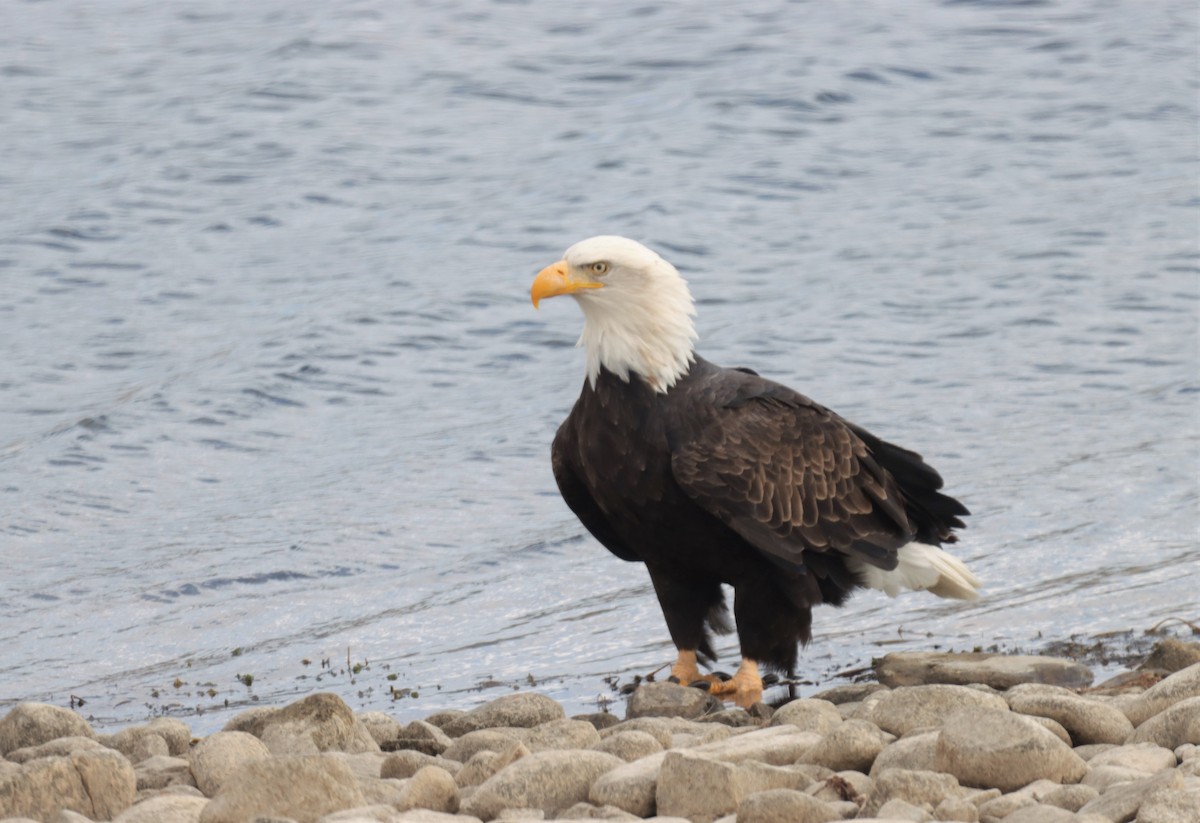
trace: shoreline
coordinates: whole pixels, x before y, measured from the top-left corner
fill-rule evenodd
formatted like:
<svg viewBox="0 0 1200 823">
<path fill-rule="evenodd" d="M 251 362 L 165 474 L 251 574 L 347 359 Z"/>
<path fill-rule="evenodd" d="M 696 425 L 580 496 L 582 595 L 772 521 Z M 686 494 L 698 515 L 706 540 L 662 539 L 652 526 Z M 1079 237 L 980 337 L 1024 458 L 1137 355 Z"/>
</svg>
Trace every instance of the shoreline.
<svg viewBox="0 0 1200 823">
<path fill-rule="evenodd" d="M 403 725 L 384 711 L 355 712 L 336 694 L 316 692 L 283 707 L 253 707 L 232 717 L 222 730 L 197 739 L 179 718 L 163 718 L 99 735 L 79 713 L 60 706 L 23 703 L 0 717 L 0 816 L 64 823 L 114 819 L 123 823 L 220 823 L 270 817 L 274 823 L 469 823 L 492 820 L 654 819 L 698 823 L 762 823 L 844 819 L 1115 823 L 1196 823 L 1191 810 L 1200 809 L 1200 643 L 1160 637 L 1140 667 L 1093 686 L 1091 669 L 1069 658 L 984 652 L 901 652 L 884 655 L 873 669 L 880 682 L 843 683 L 776 707 L 728 708 L 702 690 L 661 682 L 644 682 L 629 695 L 623 717 L 605 711 L 569 717 L 561 704 L 532 688 L 504 695 L 472 708 L 439 711 Z"/>
</svg>

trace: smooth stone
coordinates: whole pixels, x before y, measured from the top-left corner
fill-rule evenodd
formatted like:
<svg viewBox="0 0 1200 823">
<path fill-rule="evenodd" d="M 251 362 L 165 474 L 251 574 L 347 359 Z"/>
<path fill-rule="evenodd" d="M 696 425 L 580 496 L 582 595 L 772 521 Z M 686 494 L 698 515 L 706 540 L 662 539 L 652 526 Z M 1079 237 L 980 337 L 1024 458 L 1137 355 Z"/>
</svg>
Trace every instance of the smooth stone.
<svg viewBox="0 0 1200 823">
<path fill-rule="evenodd" d="M 385 779 L 394 778 L 405 779 L 414 775 L 417 771 L 426 766 L 433 765 L 442 768 L 455 775 L 461 770 L 464 764 L 441 757 L 432 756 L 413 750 L 402 750 L 387 755 L 381 766 L 380 777 Z"/>
<path fill-rule="evenodd" d="M 1032 720 L 1006 710 L 988 709 L 959 710 L 949 717 L 937 737 L 935 762 L 937 771 L 953 775 L 964 785 L 1012 791 L 1041 778 L 1060 783 L 1076 783 L 1087 773 L 1087 764 L 1050 732 Z"/>
<path fill-rule="evenodd" d="M 380 748 L 364 725 L 359 721 L 350 708 L 339 696 L 331 693 L 316 693 L 307 696 L 280 709 L 262 720 L 260 738 L 275 756 L 298 755 L 310 755 L 330 751 L 339 751 L 348 753 L 379 752 Z"/>
<path fill-rule="evenodd" d="M 1011 710 L 1020 714 L 1035 715 L 1052 719 L 1059 723 L 1067 730 L 1075 744 L 1123 743 L 1133 731 L 1133 725 L 1123 713 L 1108 704 L 1078 696 L 1065 690 L 1052 692 L 1044 689 L 1024 689 L 1018 687 L 1009 691 L 1006 696 Z"/>
<path fill-rule="evenodd" d="M 1093 680 L 1093 674 L 1087 667 L 1073 661 L 1047 656 L 944 652 L 891 652 L 880 659 L 875 667 L 878 681 L 885 686 L 896 687 L 935 684 L 969 685 L 982 683 L 1001 691 L 1023 683 L 1044 683 L 1077 688 L 1089 686 Z"/>
<path fill-rule="evenodd" d="M 426 766 L 418 771 L 404 786 L 397 801 L 392 804 L 400 811 L 416 808 L 420 808 L 449 813 L 456 813 L 459 807 L 458 787 L 453 776 L 447 771 L 437 766 Z"/>
<path fill-rule="evenodd" d="M 1158 790 L 1180 791 L 1186 787 L 1185 780 L 1178 772 L 1172 770 L 1138 780 L 1112 786 L 1098 797 L 1081 807 L 1078 812 L 1081 815 L 1091 814 L 1098 815 L 1116 823 L 1132 820 L 1142 802 Z"/>
<path fill-rule="evenodd" d="M 855 771 L 841 771 L 812 783 L 804 790 L 809 794 L 828 803 L 852 801 L 859 805 L 864 803 L 873 790 L 874 781 L 865 774 Z"/>
<path fill-rule="evenodd" d="M 1147 793 L 1138 807 L 1136 823 L 1197 823 L 1200 819 L 1200 785 L 1191 785 L 1182 790 L 1166 787 L 1154 789 Z"/>
<path fill-rule="evenodd" d="M 453 815 L 427 810 L 410 810 L 401 813 L 394 819 L 394 823 L 482 823 L 479 818 L 472 816 L 459 814 Z"/>
<path fill-rule="evenodd" d="M 30 702 L 16 704 L 0 721 L 0 756 L 5 756 L 12 751 L 37 746 L 59 738 L 68 737 L 85 737 L 95 739 L 96 735 L 88 722 L 74 712 L 54 705 Z"/>
<path fill-rule="evenodd" d="M 1076 815 L 1064 809 L 1049 805 L 1035 804 L 1023 807 L 1004 818 L 1005 823 L 1074 823 Z"/>
<path fill-rule="evenodd" d="M 900 735 L 917 728 L 939 726 L 954 711 L 966 708 L 977 710 L 988 709 L 993 710 L 1008 709 L 1008 705 L 1002 697 L 960 685 L 943 685 L 939 684 L 896 688 L 890 691 L 873 694 L 862 706 L 866 713 L 860 716 L 892 734 Z"/>
<path fill-rule="evenodd" d="M 1178 761 L 1173 751 L 1153 743 L 1140 743 L 1114 747 L 1098 754 L 1088 761 L 1090 768 L 1101 766 L 1117 766 L 1141 771 L 1149 774 L 1176 767 Z"/>
<path fill-rule="evenodd" d="M 890 819 L 900 821 L 912 821 L 912 823 L 925 823 L 932 820 L 931 814 L 924 809 L 901 799 L 896 798 L 888 801 L 880 808 L 876 816 L 881 819 Z"/>
<path fill-rule="evenodd" d="M 642 819 L 611 806 L 599 807 L 585 801 L 581 801 L 560 813 L 558 817 L 561 820 L 604 820 L 637 821 Z"/>
<path fill-rule="evenodd" d="M 948 797 L 940 802 L 934 810 L 934 819 L 938 821 L 960 821 L 964 823 L 978 823 L 979 819 L 978 807 L 965 798 L 955 797 Z"/>
<path fill-rule="evenodd" d="M 793 726 L 801 731 L 815 732 L 820 735 L 827 735 L 843 723 L 843 719 L 835 704 L 828 701 L 815 699 L 796 699 L 777 708 L 768 724 L 771 727 L 783 725 Z"/>
<path fill-rule="evenodd" d="M 151 757 L 137 763 L 134 767 L 137 790 L 158 789 L 173 785 L 196 785 L 191 771 L 189 759 L 172 757 L 164 754 Z"/>
<path fill-rule="evenodd" d="M 483 729 L 466 733 L 454 740 L 441 756 L 446 759 L 459 762 L 464 764 L 480 751 L 502 752 L 508 750 L 516 743 L 522 742 L 515 735 L 507 731 L 501 731 L 494 729 Z"/>
<path fill-rule="evenodd" d="M 562 719 L 566 716 L 562 706 L 552 699 L 542 694 L 529 692 L 506 695 L 479 706 L 462 715 L 449 720 L 442 728 L 450 737 L 458 737 L 469 732 L 483 729 L 501 727 L 531 728 L 553 720 Z"/>
<path fill-rule="evenodd" d="M 267 759 L 271 756 L 270 751 L 262 741 L 249 733 L 237 731 L 223 731 L 215 733 L 200 741 L 189 754 L 191 769 L 197 786 L 206 797 L 213 797 L 227 779 L 251 763 Z"/>
<path fill-rule="evenodd" d="M 587 750 L 550 750 L 521 757 L 488 779 L 460 804 L 463 812 L 490 820 L 506 808 L 535 808 L 551 815 L 579 802 L 588 800 L 589 788 L 600 776 L 624 764 L 619 758 L 606 753 Z"/>
<path fill-rule="evenodd" d="M 1061 785 L 1045 793 L 1041 798 L 1042 803 L 1054 806 L 1075 812 L 1099 796 L 1099 791 L 1092 787 L 1081 784 L 1073 784 L 1071 785 Z"/>
<path fill-rule="evenodd" d="M 592 785 L 587 799 L 598 806 L 610 805 L 640 817 L 648 817 L 654 814 L 658 776 L 667 752 L 663 751 L 622 765 L 600 776 Z"/>
<path fill-rule="evenodd" d="M 812 699 L 824 700 L 839 705 L 850 703 L 858 703 L 871 694 L 881 691 L 886 691 L 887 687 L 879 683 L 865 683 L 861 684 L 843 684 L 824 690 L 813 695 Z"/>
<path fill-rule="evenodd" d="M 531 752 L 560 749 L 580 749 L 591 748 L 600 743 L 600 735 L 593 725 L 585 721 L 573 720 L 564 718 L 541 724 L 521 734 L 522 741 Z"/>
<path fill-rule="evenodd" d="M 776 788 L 796 789 L 805 778 L 797 772 L 755 761 L 728 762 L 710 753 L 702 753 L 695 750 L 667 751 L 658 778 L 655 796 L 656 810 L 664 815 L 684 817 L 697 823 L 708 823 L 719 816 L 736 811 L 741 801 L 753 793 Z"/>
<path fill-rule="evenodd" d="M 835 771 L 849 770 L 868 772 L 877 757 L 895 738 L 868 721 L 855 719 L 844 721 L 799 757 L 801 762 L 823 765 Z"/>
<path fill-rule="evenodd" d="M 740 823 L 828 823 L 842 818 L 826 803 L 802 792 L 791 789 L 772 789 L 753 793 L 741 800 L 736 809 L 736 820 Z"/>
<path fill-rule="evenodd" d="M 383 751 L 389 744 L 401 737 L 402 725 L 386 712 L 378 711 L 356 713 L 358 720 L 366 729 Z"/>
<path fill-rule="evenodd" d="M 1179 701 L 1143 722 L 1127 739 L 1126 743 L 1138 743 L 1149 742 L 1172 750 L 1184 744 L 1200 744 L 1200 696 Z"/>
<path fill-rule="evenodd" d="M 629 698 L 626 710 L 626 719 L 642 717 L 678 717 L 693 719 L 706 714 L 722 711 L 724 707 L 716 697 L 703 690 L 669 682 L 656 682 L 640 685 Z"/>
<path fill-rule="evenodd" d="M 664 750 L 662 744 L 652 735 L 646 732 L 635 730 L 627 730 L 608 736 L 592 746 L 593 750 L 606 752 L 614 755 L 627 762 L 633 761 Z"/>
<path fill-rule="evenodd" d="M 1196 664 L 1200 664 L 1200 643 L 1182 641 L 1176 638 L 1168 637 L 1157 642 L 1146 659 L 1140 664 L 1139 668 L 1149 670 L 1161 670 L 1173 673 Z"/>
<path fill-rule="evenodd" d="M 91 750 L 99 750 L 106 748 L 94 738 L 78 736 L 68 736 L 45 742 L 40 745 L 18 749 L 11 752 L 7 755 L 7 760 L 17 764 L 44 757 L 57 757 L 68 756 L 77 752 Z"/>
<path fill-rule="evenodd" d="M 452 745 L 453 739 L 440 728 L 430 723 L 420 720 L 415 720 L 399 730 L 396 737 L 380 745 L 385 751 L 414 750 L 431 755 L 441 755 Z"/>
<path fill-rule="evenodd" d="M 354 775 L 342 761 L 330 755 L 280 757 L 250 762 L 223 782 L 219 790 L 202 812 L 201 823 L 241 823 L 256 816 L 273 816 L 291 817 L 302 823 L 312 823 L 324 814 L 365 805 L 366 801 Z"/>
<path fill-rule="evenodd" d="M 114 818 L 113 823 L 199 823 L 201 813 L 209 799 L 173 794 L 162 794 L 137 803 Z"/>
<path fill-rule="evenodd" d="M 886 816 L 881 813 L 882 807 L 890 800 L 898 799 L 914 805 L 928 804 L 933 808 L 947 797 L 956 796 L 959 789 L 959 782 L 952 775 L 929 771 L 920 770 L 888 769 L 873 778 L 872 790 L 861 811 L 864 816 Z"/>
<path fill-rule="evenodd" d="M 1124 710 L 1134 726 L 1140 726 L 1147 720 L 1181 701 L 1200 696 L 1200 663 L 1196 663 L 1167 677 L 1131 700 Z"/>
<path fill-rule="evenodd" d="M 889 744 L 877 755 L 870 768 L 869 773 L 873 778 L 885 769 L 894 768 L 917 770 L 936 771 L 938 731 L 931 731 L 902 738 Z"/>
<path fill-rule="evenodd" d="M 128 756 L 129 760 L 136 765 L 152 757 L 160 756 L 165 757 L 170 757 L 169 746 L 163 737 L 154 733 L 139 736 L 133 747 L 133 751 Z"/>
<path fill-rule="evenodd" d="M 140 759 L 138 755 L 139 746 L 146 745 L 143 741 L 147 739 L 159 738 L 167 745 L 167 751 L 162 753 L 174 757 L 185 756 L 189 749 L 191 740 L 191 730 L 181 721 L 171 718 L 157 718 L 148 724 L 141 726 L 126 727 L 110 737 L 107 741 L 108 745 L 124 754 L 136 763 Z"/>
</svg>

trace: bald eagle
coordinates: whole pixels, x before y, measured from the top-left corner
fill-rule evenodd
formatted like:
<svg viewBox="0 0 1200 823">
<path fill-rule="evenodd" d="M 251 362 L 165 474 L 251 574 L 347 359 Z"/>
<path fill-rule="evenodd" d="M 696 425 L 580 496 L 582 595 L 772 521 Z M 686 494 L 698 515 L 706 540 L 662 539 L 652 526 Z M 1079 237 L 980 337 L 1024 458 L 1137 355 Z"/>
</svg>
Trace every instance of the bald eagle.
<svg viewBox="0 0 1200 823">
<path fill-rule="evenodd" d="M 532 303 L 558 295 L 572 295 L 585 315 L 580 345 L 586 350 L 586 378 L 580 396 L 552 442 L 552 468 L 563 499 L 589 532 L 618 558 L 645 563 L 678 655 L 671 676 L 747 707 L 763 697 L 759 664 L 792 674 L 799 646 L 811 640 L 811 608 L 819 604 L 841 605 L 855 588 L 872 587 L 894 595 L 902 588 L 927 590 L 942 597 L 973 599 L 981 582 L 963 563 L 939 547 L 954 540 L 968 509 L 940 491 L 944 481 L 918 454 L 882 440 L 795 391 L 746 369 L 721 368 L 696 355 L 693 298 L 676 268 L 645 246 L 623 237 L 599 236 L 572 245 L 561 260 L 541 270 L 531 286 Z M 733 587 L 733 612 L 743 660 L 730 680 L 700 673 L 696 664 L 714 659 L 710 632 L 729 631 L 722 584 Z"/>
</svg>

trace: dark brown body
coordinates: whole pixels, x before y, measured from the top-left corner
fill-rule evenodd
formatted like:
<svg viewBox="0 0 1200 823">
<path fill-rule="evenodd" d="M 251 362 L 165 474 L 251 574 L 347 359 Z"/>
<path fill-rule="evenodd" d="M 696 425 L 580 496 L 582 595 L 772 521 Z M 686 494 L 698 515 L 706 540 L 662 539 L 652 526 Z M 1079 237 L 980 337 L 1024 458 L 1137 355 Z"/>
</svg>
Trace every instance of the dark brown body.
<svg viewBox="0 0 1200 823">
<path fill-rule="evenodd" d="M 887 569 L 896 567 L 896 549 L 915 539 L 931 543 L 949 540 L 966 509 L 938 491 L 942 479 L 915 454 L 881 441 L 796 392 L 744 370 L 722 369 L 698 357 L 687 374 L 666 393 L 656 393 L 636 374 L 627 382 L 602 369 L 594 388 L 588 384 L 555 438 L 552 451 L 554 474 L 565 501 L 589 531 L 618 558 L 646 563 L 675 646 L 713 657 L 708 631 L 728 631 L 721 584 L 734 588 L 734 612 L 743 656 L 788 671 L 794 668 L 798 645 L 811 639 L 811 607 L 821 603 L 840 604 L 861 582 L 846 562 L 851 558 Z"/>
</svg>

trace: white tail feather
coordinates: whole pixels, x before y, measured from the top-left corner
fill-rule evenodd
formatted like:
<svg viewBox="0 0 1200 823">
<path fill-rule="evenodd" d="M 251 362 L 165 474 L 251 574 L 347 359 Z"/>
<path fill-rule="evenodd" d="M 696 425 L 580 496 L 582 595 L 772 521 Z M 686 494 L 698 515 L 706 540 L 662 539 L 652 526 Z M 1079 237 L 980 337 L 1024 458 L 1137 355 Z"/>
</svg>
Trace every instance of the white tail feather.
<svg viewBox="0 0 1200 823">
<path fill-rule="evenodd" d="M 899 565 L 890 572 L 861 562 L 854 570 L 860 574 L 867 586 L 883 591 L 889 596 L 894 597 L 903 589 L 926 590 L 940 597 L 969 600 L 977 598 L 981 581 L 961 560 L 935 546 L 913 542 L 898 549 Z"/>
</svg>

